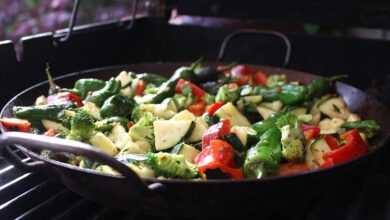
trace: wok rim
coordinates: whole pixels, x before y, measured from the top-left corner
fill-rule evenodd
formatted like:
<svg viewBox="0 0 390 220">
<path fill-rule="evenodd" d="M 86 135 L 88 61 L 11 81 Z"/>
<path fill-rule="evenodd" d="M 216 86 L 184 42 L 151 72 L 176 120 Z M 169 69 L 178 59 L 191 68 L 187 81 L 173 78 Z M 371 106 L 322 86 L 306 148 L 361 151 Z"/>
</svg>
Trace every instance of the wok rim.
<svg viewBox="0 0 390 220">
<path fill-rule="evenodd" d="M 164 184 L 168 184 L 172 183 L 177 184 L 181 184 L 185 183 L 192 184 L 228 184 L 245 183 L 243 184 L 255 183 L 259 184 L 298 178 L 324 174 L 325 173 L 329 173 L 337 169 L 341 169 L 345 167 L 350 166 L 376 154 L 390 141 L 390 134 L 388 134 L 381 138 L 381 143 L 374 145 L 370 145 L 370 147 L 377 147 L 374 149 L 369 151 L 367 154 L 343 163 L 337 164 L 331 167 L 325 168 L 312 169 L 305 171 L 288 175 L 281 175 L 265 177 L 260 179 L 243 179 L 239 180 L 227 179 L 215 179 L 203 180 L 193 179 L 195 180 L 177 179 L 139 178 L 146 183 L 154 183 L 158 182 Z M 44 165 L 57 166 L 64 169 L 70 169 L 74 171 L 82 172 L 120 180 L 121 179 L 125 179 L 125 177 L 121 175 L 115 175 L 99 172 L 95 170 L 82 168 L 66 163 L 41 156 L 31 150 L 27 147 L 19 145 L 12 145 L 21 150 L 25 154 L 26 154 L 35 160 L 40 160 L 47 164 Z M 81 76 L 95 72 L 102 71 L 113 71 L 121 68 L 128 69 L 132 66 L 149 65 L 167 65 L 171 66 L 188 65 L 190 62 L 141 62 L 139 63 L 133 63 L 113 65 L 88 69 L 65 74 L 52 78 L 56 81 L 61 80 L 75 76 Z M 291 73 L 303 74 L 311 77 L 311 79 L 318 78 L 322 78 L 322 76 L 303 71 L 293 69 L 264 65 L 259 65 L 240 63 L 240 65 L 247 65 L 259 68 L 273 69 L 278 71 L 285 72 L 287 76 Z M 11 104 L 21 96 L 41 86 L 48 84 L 48 80 L 46 80 L 35 84 L 21 91 L 11 98 L 2 108 L 0 112 L 0 117 L 2 117 Z M 368 98 L 372 99 L 377 105 L 386 109 L 386 112 L 390 113 L 388 107 L 378 100 L 356 87 L 342 82 L 337 82 L 337 84 L 350 87 L 362 93 Z M 0 133 L 7 132 L 4 126 L 0 122 Z M 143 72 L 136 72 L 137 75 Z M 116 75 L 110 75 L 110 77 L 114 77 Z"/>
</svg>

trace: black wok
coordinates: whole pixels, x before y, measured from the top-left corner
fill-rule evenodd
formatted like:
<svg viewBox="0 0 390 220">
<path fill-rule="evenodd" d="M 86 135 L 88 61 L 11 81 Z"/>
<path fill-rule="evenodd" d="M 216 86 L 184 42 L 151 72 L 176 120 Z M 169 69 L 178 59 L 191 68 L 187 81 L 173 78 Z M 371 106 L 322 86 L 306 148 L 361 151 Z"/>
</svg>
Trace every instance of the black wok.
<svg viewBox="0 0 390 220">
<path fill-rule="evenodd" d="M 19 167 L 31 171 L 40 171 L 44 170 L 59 176 L 64 184 L 73 191 L 85 197 L 108 206 L 129 210 L 142 210 L 152 215 L 161 215 L 185 217 L 224 216 L 263 216 L 267 213 L 299 209 L 316 197 L 329 191 L 346 187 L 351 187 L 361 178 L 372 172 L 377 162 L 385 153 L 386 143 L 389 139 L 390 133 L 390 118 L 386 107 L 360 90 L 343 83 L 336 83 L 336 90 L 344 99 L 351 110 L 358 113 L 364 118 L 375 119 L 381 126 L 381 131 L 370 147 L 370 153 L 361 158 L 324 170 L 308 172 L 286 177 L 272 177 L 259 180 L 244 180 L 240 181 L 222 180 L 197 181 L 152 179 L 141 180 L 131 172 L 123 171 L 123 167 L 110 161 L 104 154 L 92 155 L 87 151 L 81 153 L 85 156 L 108 163 L 121 172 L 123 176 L 114 176 L 80 168 L 40 156 L 37 149 L 33 150 L 29 145 L 15 145 L 15 147 L 34 159 L 34 163 L 24 163 L 17 159 L 8 148 L 3 148 L 3 153 L 6 158 Z M 72 87 L 74 82 L 79 78 L 90 77 L 108 79 L 123 70 L 133 71 L 139 73 L 145 72 L 158 73 L 168 76 L 184 63 L 173 63 L 149 64 L 145 63 L 96 69 L 66 75 L 56 79 L 56 83 L 63 87 Z M 37 96 L 47 93 L 49 83 L 43 82 L 28 89 L 17 95 L 5 105 L 1 113 L 0 117 L 12 117 L 12 107 L 18 105 L 31 105 Z M 319 76 L 291 70 L 262 66 L 257 67 L 270 74 L 283 73 L 288 76 L 289 80 L 298 80 L 304 84 Z M 6 131 L 2 128 L 2 132 Z"/>
</svg>

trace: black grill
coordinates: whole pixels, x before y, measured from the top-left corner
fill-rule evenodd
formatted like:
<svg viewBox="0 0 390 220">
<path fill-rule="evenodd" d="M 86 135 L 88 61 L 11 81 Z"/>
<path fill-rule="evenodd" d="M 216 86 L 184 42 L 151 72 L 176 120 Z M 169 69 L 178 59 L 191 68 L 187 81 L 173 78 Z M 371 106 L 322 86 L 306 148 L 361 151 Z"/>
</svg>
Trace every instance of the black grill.
<svg viewBox="0 0 390 220">
<path fill-rule="evenodd" d="M 71 40 L 62 44 L 55 44 L 53 39 L 60 37 L 48 33 L 43 35 L 26 38 L 21 41 L 23 48 L 23 60 L 17 61 L 11 42 L 0 42 L 0 79 L 8 84 L 2 86 L 1 105 L 23 88 L 45 79 L 44 70 L 47 61 L 51 64 L 53 75 L 58 75 L 90 68 L 127 63 L 170 61 L 192 61 L 202 56 L 210 60 L 215 59 L 221 40 L 233 29 L 189 26 L 177 26 L 167 24 L 165 19 L 151 18 L 138 19 L 133 30 L 126 30 L 127 22 L 118 22 L 89 26 L 77 30 Z M 162 219 L 141 211 L 135 212 L 130 206 L 127 212 L 106 207 L 87 200 L 65 188 L 54 175 L 24 172 L 0 158 L 0 219 Z M 316 36 L 288 33 L 293 46 L 290 68 L 296 69 L 323 75 L 345 73 L 352 76 L 346 81 L 365 90 L 390 106 L 389 94 L 390 90 L 388 85 L 390 65 L 387 58 L 390 53 L 390 43 L 386 41 L 354 39 L 342 37 Z M 377 169 L 367 178 L 352 185 L 349 189 L 341 191 L 328 191 L 325 187 L 326 195 L 314 199 L 308 204 L 301 204 L 301 208 L 293 213 L 279 212 L 269 216 L 264 216 L 264 219 L 300 219 L 305 220 L 324 219 L 348 219 L 352 220 L 367 219 L 377 220 L 382 219 L 390 219 L 390 178 L 386 160 L 377 162 L 382 169 Z M 235 48 L 245 48 L 245 51 L 233 50 L 229 53 L 231 61 L 240 57 L 242 63 L 277 64 L 280 60 L 280 55 L 269 61 L 264 56 L 271 51 L 275 51 L 275 47 L 263 46 L 270 42 L 266 39 L 246 40 L 240 42 L 248 45 L 235 46 Z M 31 160 L 19 152 L 15 152 L 25 161 Z M 261 53 L 249 50 L 261 48 Z M 18 88 L 12 87 L 18 84 Z"/>
<path fill-rule="evenodd" d="M 117 210 L 105 207 L 80 197 L 63 186 L 56 178 L 30 173 L 21 172 L 11 165 L 1 160 L 0 181 L 0 219 L 53 219 L 57 220 L 68 219 L 89 219 L 93 220 L 108 219 L 164 219 L 160 217 L 150 216 L 145 213 Z M 338 192 L 329 192 L 326 196 L 313 200 L 306 208 L 295 213 L 277 213 L 265 219 L 280 219 L 278 218 L 291 219 L 314 220 L 321 219 L 344 219 L 359 220 L 368 219 L 377 220 L 390 218 L 390 178 L 381 174 L 376 174 L 353 186 L 348 191 Z"/>
</svg>

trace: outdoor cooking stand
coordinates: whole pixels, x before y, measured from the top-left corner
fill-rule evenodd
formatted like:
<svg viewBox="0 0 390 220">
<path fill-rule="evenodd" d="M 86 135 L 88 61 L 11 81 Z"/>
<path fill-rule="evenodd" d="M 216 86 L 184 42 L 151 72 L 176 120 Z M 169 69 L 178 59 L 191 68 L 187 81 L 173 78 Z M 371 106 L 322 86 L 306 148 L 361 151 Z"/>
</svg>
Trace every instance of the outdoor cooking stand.
<svg viewBox="0 0 390 220">
<path fill-rule="evenodd" d="M 176 8 L 179 13 L 201 16 L 212 16 L 245 19 L 258 19 L 262 16 L 267 19 L 279 20 L 284 17 L 301 22 L 311 22 L 330 25 L 342 21 L 352 26 L 357 24 L 370 27 L 386 27 L 386 16 L 372 19 L 369 15 L 377 15 L 375 7 L 370 11 L 359 14 L 359 7 L 353 7 L 347 14 L 343 3 L 335 9 L 328 7 L 322 10 L 318 5 L 310 4 L 306 6 L 324 16 L 316 16 L 308 10 L 300 10 L 297 4 L 288 3 L 275 14 L 271 9 L 282 6 L 275 3 L 252 3 L 237 5 L 236 1 L 199 0 L 195 1 L 166 1 L 166 12 L 164 17 L 146 17 L 116 22 L 108 22 L 80 27 L 74 27 L 81 0 L 76 0 L 68 30 L 55 33 L 47 33 L 26 37 L 20 41 L 24 52 L 18 61 L 11 41 L 0 42 L 0 76 L 3 82 L 8 82 L 3 87 L 1 100 L 2 104 L 22 89 L 44 80 L 46 63 L 50 63 L 53 75 L 60 76 L 66 73 L 82 71 L 86 69 L 132 63 L 180 61 L 193 61 L 202 56 L 206 60 L 228 61 L 283 66 L 323 75 L 332 75 L 336 73 L 346 73 L 350 75 L 349 83 L 365 89 L 370 89 L 371 83 L 367 79 L 367 75 L 371 75 L 379 81 L 389 82 L 388 74 L 390 69 L 386 55 L 390 54 L 390 43 L 386 41 L 315 36 L 293 33 L 284 34 L 273 31 L 246 30 L 242 31 L 230 28 L 219 28 L 196 26 L 175 26 L 168 23 L 171 8 Z M 24 171 L 18 170 L 4 161 L 0 161 L 0 210 L 0 219 L 29 219 L 33 218 L 40 219 L 56 218 L 61 219 L 101 219 L 106 218 L 125 219 L 134 217 L 132 214 L 102 206 L 81 198 L 68 190 L 47 174 L 28 173 L 38 168 L 45 172 L 43 163 L 35 161 L 24 154 L 23 149 L 3 148 L 3 155 Z M 301 213 L 274 213 L 283 217 L 302 219 L 364 219 L 368 217 L 372 219 L 390 218 L 390 197 L 388 189 L 390 185 L 390 177 L 379 172 L 369 179 L 352 186 L 350 190 L 339 192 L 330 192 L 327 196 L 313 199 L 310 204 L 302 204 Z M 389 106 L 389 99 L 378 94 L 374 90 L 373 94 L 378 96 Z M 135 18 L 137 1 L 134 2 L 131 14 Z M 153 189 L 165 190 L 160 185 L 151 185 Z M 143 212 L 137 215 L 154 219 Z M 258 7 L 270 9 L 258 13 Z M 264 218 L 275 218 L 275 216 L 264 216 Z M 381 9 L 381 14 L 389 7 Z M 107 72 L 112 75 L 117 73 Z"/>
</svg>

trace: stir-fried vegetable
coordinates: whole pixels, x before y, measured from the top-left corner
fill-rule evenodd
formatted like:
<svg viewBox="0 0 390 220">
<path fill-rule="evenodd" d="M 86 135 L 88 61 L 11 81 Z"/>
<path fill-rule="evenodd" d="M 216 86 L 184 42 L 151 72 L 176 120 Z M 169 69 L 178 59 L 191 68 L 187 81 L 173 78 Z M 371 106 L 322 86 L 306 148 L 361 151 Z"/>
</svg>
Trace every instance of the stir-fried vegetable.
<svg viewBox="0 0 390 220">
<path fill-rule="evenodd" d="M 217 66 L 204 66 L 198 61 L 190 66 L 179 67 L 168 79 L 159 75 L 147 73 L 138 74 L 123 71 L 117 76 L 106 81 L 92 78 L 78 79 L 72 89 L 59 89 L 49 95 L 37 97 L 35 106 L 14 106 L 15 118 L 2 118 L 0 122 L 7 129 L 15 129 L 25 132 L 33 132 L 86 142 L 126 164 L 142 177 L 197 179 L 228 178 L 234 179 L 251 178 L 260 178 L 276 175 L 289 175 L 313 169 L 321 169 L 352 160 L 367 153 L 370 141 L 381 129 L 374 120 L 361 120 L 360 116 L 350 111 L 343 99 L 334 93 L 333 82 L 341 77 L 323 78 L 317 79 L 305 85 L 298 82 L 290 82 L 285 74 L 269 75 L 264 71 L 245 65 Z M 82 168 L 117 174 L 110 166 L 84 159 L 73 159 L 68 162 Z"/>
</svg>

